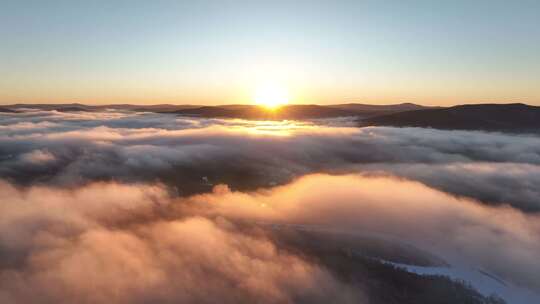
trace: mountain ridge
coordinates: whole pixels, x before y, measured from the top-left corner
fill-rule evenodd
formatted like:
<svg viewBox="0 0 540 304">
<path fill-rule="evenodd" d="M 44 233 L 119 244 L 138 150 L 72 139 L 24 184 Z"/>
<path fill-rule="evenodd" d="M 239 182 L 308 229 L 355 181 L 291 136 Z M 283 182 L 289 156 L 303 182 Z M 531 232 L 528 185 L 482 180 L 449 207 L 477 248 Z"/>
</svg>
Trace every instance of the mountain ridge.
<svg viewBox="0 0 540 304">
<path fill-rule="evenodd" d="M 525 131 L 540 132 L 540 107 L 528 105 L 521 103 L 499 104 L 487 104 L 469 104 L 459 105 L 447 108 L 414 110 L 371 117 L 359 120 L 360 126 L 383 126 L 406 127 L 417 127 L 443 129 L 468 130 L 505 131 L 511 131 L 524 132 Z"/>
</svg>

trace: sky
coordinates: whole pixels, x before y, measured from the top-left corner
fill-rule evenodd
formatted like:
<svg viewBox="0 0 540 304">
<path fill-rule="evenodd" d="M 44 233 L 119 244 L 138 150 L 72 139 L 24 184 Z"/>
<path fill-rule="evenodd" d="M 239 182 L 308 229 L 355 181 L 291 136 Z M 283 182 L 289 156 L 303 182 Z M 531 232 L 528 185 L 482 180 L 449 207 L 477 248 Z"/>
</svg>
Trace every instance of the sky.
<svg viewBox="0 0 540 304">
<path fill-rule="evenodd" d="M 216 104 L 251 103 L 258 88 L 270 84 L 288 92 L 289 102 L 326 104 L 355 102 L 379 104 L 411 102 L 429 105 L 446 105 L 487 102 L 522 102 L 540 106 L 540 1 L 508 1 L 249 1 L 60 1 L 0 0 L 0 104 L 25 103 L 57 103 L 78 102 L 90 104 L 124 103 L 145 104 L 167 103 L 184 104 Z"/>
</svg>

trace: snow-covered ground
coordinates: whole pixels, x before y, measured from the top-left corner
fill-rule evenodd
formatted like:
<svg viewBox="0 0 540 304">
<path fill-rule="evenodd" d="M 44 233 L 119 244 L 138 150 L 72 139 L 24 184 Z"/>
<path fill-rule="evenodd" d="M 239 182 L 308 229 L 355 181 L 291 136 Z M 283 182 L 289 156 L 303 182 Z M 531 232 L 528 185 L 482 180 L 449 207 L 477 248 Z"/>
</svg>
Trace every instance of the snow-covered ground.
<svg viewBox="0 0 540 304">
<path fill-rule="evenodd" d="M 462 265 L 458 262 L 445 266 L 420 266 L 397 263 L 381 259 L 377 257 L 369 257 L 391 265 L 405 269 L 407 271 L 421 275 L 437 275 L 446 276 L 452 279 L 466 282 L 483 295 L 488 296 L 494 294 L 503 299 L 509 304 L 540 304 L 540 294 L 506 281 L 485 270 L 478 268 Z M 284 229 L 284 228 L 315 232 L 323 232 L 341 234 L 349 234 L 359 236 L 376 238 L 393 242 L 392 243 L 405 245 L 407 243 L 394 237 L 385 234 L 374 232 L 355 232 L 332 228 L 327 226 L 281 223 L 274 223 L 258 222 L 258 224 L 269 226 L 273 229 Z"/>
<path fill-rule="evenodd" d="M 495 294 L 506 301 L 510 304 L 531 304 L 540 303 L 540 295 L 527 289 L 516 286 L 499 278 L 498 277 L 483 270 L 461 266 L 454 265 L 447 267 L 428 267 L 409 265 L 386 261 L 382 262 L 393 265 L 404 269 L 410 272 L 422 275 L 440 275 L 450 277 L 451 279 L 465 281 L 482 294 L 486 296 Z"/>
</svg>

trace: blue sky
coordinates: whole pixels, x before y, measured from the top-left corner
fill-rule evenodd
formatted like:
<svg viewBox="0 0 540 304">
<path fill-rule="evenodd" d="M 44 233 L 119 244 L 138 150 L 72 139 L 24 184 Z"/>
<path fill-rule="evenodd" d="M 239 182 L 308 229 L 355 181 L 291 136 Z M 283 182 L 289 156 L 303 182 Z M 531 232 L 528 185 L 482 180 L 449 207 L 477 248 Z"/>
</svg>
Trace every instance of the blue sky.
<svg viewBox="0 0 540 304">
<path fill-rule="evenodd" d="M 382 103 L 412 102 L 437 105 L 484 102 L 523 102 L 540 105 L 540 1 L 224 1 L 24 1 L 0 0 L 0 103 L 33 102 L 136 103 L 247 103 L 258 86 L 271 82 L 287 89 L 293 103 L 334 103 L 349 102 Z"/>
</svg>

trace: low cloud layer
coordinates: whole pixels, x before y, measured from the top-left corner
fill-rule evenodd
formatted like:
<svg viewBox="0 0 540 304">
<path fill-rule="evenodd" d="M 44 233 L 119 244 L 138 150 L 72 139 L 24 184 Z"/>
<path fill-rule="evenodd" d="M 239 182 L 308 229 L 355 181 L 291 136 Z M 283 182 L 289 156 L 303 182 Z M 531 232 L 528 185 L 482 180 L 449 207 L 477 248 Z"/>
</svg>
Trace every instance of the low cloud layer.
<svg viewBox="0 0 540 304">
<path fill-rule="evenodd" d="M 384 175 L 390 174 L 419 181 L 429 186 L 455 195 L 473 198 L 487 204 L 500 205 L 509 205 L 527 212 L 538 212 L 540 205 L 539 199 L 540 195 L 540 166 L 530 164 L 510 163 L 463 162 L 446 164 L 372 164 L 359 166 L 359 170 Z"/>
<path fill-rule="evenodd" d="M 224 185 L 216 186 L 211 193 L 182 198 L 171 196 L 164 185 L 95 183 L 65 191 L 41 185 L 21 190 L 8 183 L 1 182 L 0 248 L 2 255 L 0 270 L 0 300 L 4 303 L 32 303 L 39 298 L 42 303 L 118 303 L 179 302 L 211 303 L 218 301 L 226 303 L 249 302 L 276 303 L 370 303 L 369 292 L 363 285 L 344 281 L 329 268 L 310 257 L 282 247 L 268 232 L 257 227 L 260 223 L 285 224 L 337 231 L 349 234 L 374 235 L 410 244 L 437 255 L 452 265 L 463 265 L 488 272 L 501 278 L 515 288 L 502 295 L 509 299 L 516 299 L 517 303 L 532 303 L 540 298 L 540 270 L 536 262 L 540 257 L 540 220 L 537 215 L 528 215 L 508 207 L 489 207 L 467 199 L 458 199 L 418 183 L 393 178 L 356 175 L 310 175 L 283 186 L 255 192 L 234 192 Z"/>
<path fill-rule="evenodd" d="M 41 111 L 29 110 L 22 113 L 0 113 L 0 177 L 20 185 L 44 184 L 63 187 L 81 185 L 94 181 L 161 182 L 171 187 L 180 195 L 207 192 L 216 184 L 225 183 L 234 189 L 249 190 L 288 182 L 296 177 L 315 172 L 350 172 L 367 171 L 401 176 L 419 181 L 456 195 L 471 197 L 487 204 L 507 204 L 527 212 L 540 212 L 537 187 L 540 169 L 540 137 L 533 135 L 518 135 L 464 131 L 448 131 L 414 128 L 354 128 L 350 120 L 342 119 L 307 122 L 285 122 L 277 123 L 230 120 L 185 118 L 172 115 L 113 111 L 64 113 L 55 111 Z"/>
<path fill-rule="evenodd" d="M 99 183 L 72 190 L 58 190 L 45 187 L 33 187 L 23 192 L 6 183 L 1 183 L 0 252 L 2 256 L 0 268 L 0 302 L 5 303 L 49 303 L 178 303 L 230 303 L 247 302 L 270 303 L 325 303 L 332 301 L 355 303 L 364 299 L 362 291 L 340 282 L 326 270 L 295 255 L 282 251 L 262 235 L 257 237 L 245 234 L 223 218 L 215 220 L 194 215 L 184 216 L 179 213 L 173 215 L 161 213 L 173 202 L 162 186 L 126 185 L 111 183 Z"/>
<path fill-rule="evenodd" d="M 442 284 L 448 291 L 455 287 L 474 298 L 480 295 L 440 278 L 421 278 L 381 264 L 374 260 L 432 262 L 481 271 L 501 279 L 506 284 L 499 294 L 511 303 L 534 303 L 539 301 L 540 205 L 540 137 L 531 135 L 384 127 L 358 128 L 348 119 L 295 122 L 274 122 L 188 118 L 162 114 L 113 111 L 68 113 L 27 109 L 20 113 L 0 113 L 0 303 L 83 303 L 216 303 L 329 303 L 386 303 L 383 298 L 391 287 L 380 273 L 397 274 L 410 284 Z M 295 240 L 313 231 L 311 242 Z M 328 230 L 335 235 L 319 243 Z M 366 252 L 377 252 L 376 256 L 365 256 Z M 398 287 L 392 295 L 403 294 Z"/>
<path fill-rule="evenodd" d="M 302 178 L 292 184 L 276 188 L 270 191 L 251 194 L 232 192 L 227 188 L 219 187 L 211 194 L 203 194 L 190 198 L 190 204 L 178 204 L 180 208 L 194 208 L 199 212 L 265 221 L 320 225 L 356 232 L 370 232 L 387 234 L 431 250 L 451 261 L 459 260 L 494 272 L 517 283 L 527 285 L 540 291 L 540 268 L 535 269 L 535 262 L 540 256 L 540 218 L 536 215 L 527 215 L 508 207 L 487 207 L 467 199 L 459 199 L 417 183 L 388 177 L 311 175 Z"/>
</svg>

